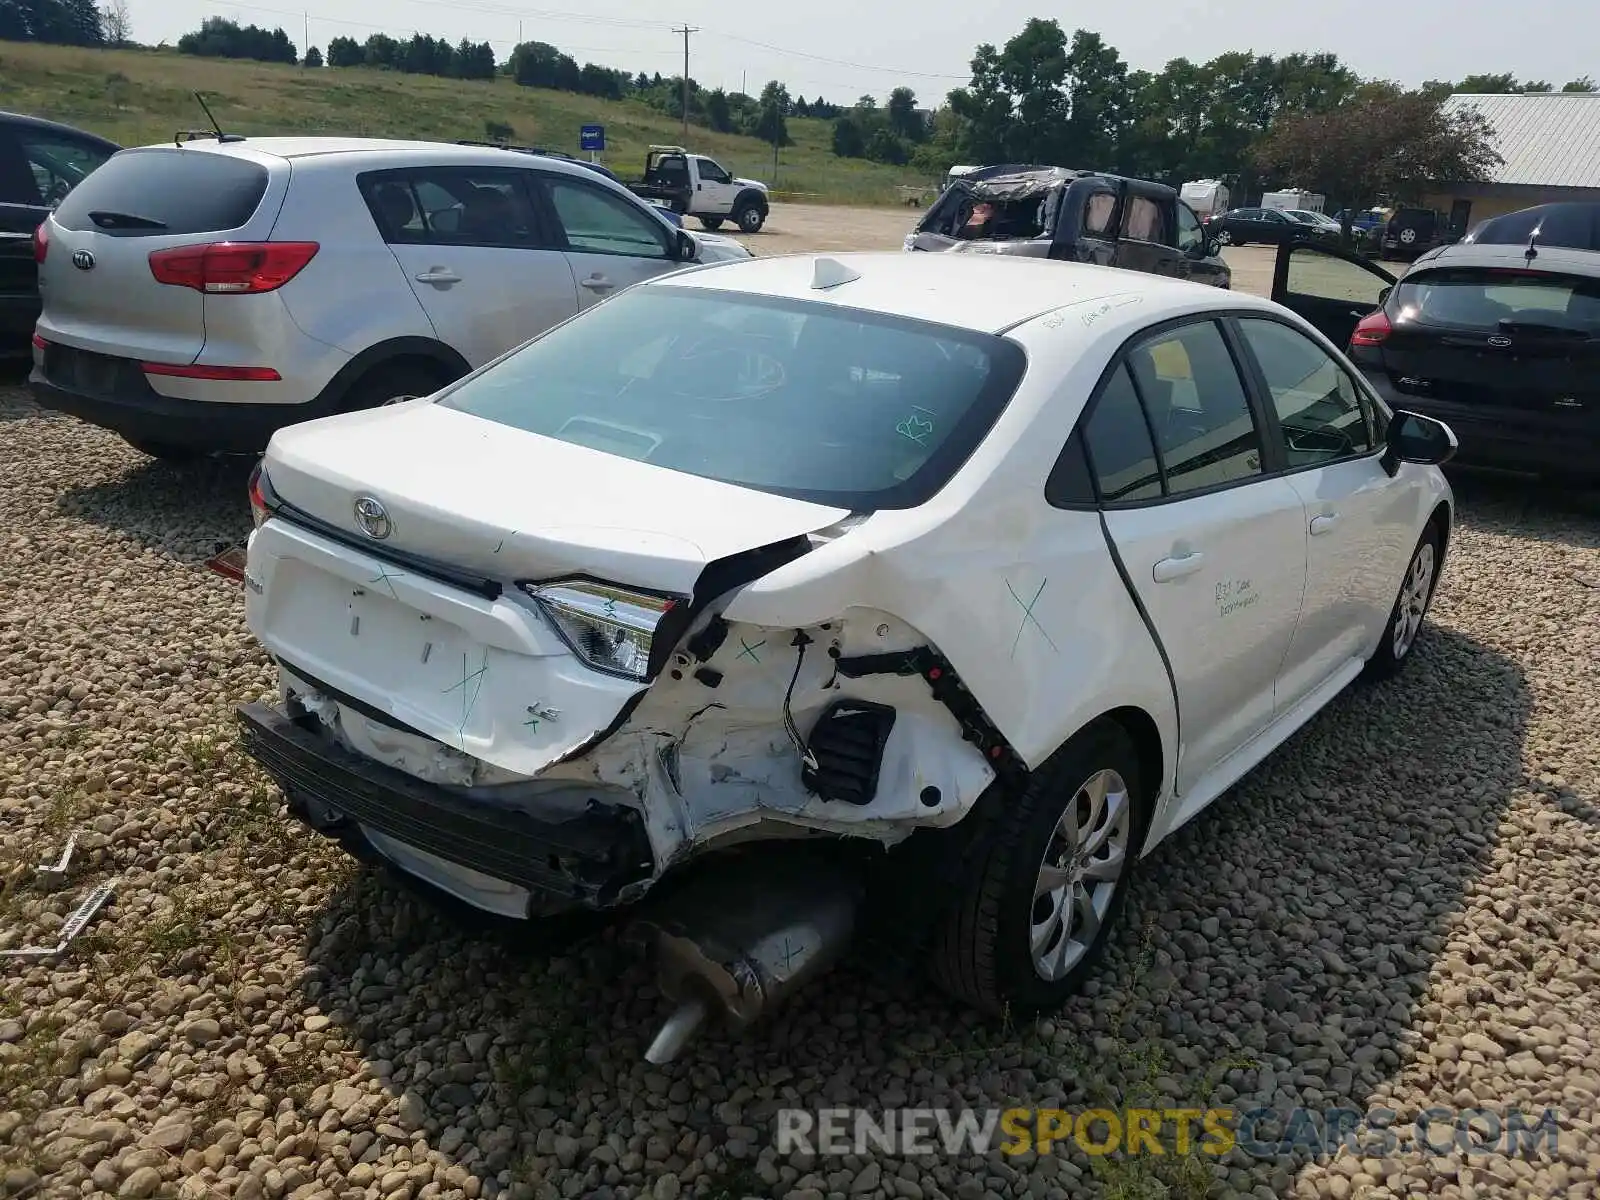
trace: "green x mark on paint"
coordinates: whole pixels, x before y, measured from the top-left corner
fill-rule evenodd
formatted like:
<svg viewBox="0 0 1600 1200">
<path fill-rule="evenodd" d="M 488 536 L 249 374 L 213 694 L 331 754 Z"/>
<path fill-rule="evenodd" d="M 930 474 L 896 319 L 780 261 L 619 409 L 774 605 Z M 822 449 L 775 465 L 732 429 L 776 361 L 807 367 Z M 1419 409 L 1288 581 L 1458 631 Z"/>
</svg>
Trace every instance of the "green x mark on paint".
<svg viewBox="0 0 1600 1200">
<path fill-rule="evenodd" d="M 1022 616 L 1011 649 L 1011 658 L 1015 656 L 1022 634 L 1030 622 L 1053 651 L 1059 652 L 1058 648 L 1042 625 L 1034 614 L 1034 610 L 1048 582 L 1047 577 L 1041 583 L 1031 600 L 1024 601 L 1008 580 L 1006 583 L 1007 589 L 1013 599 L 1022 610 Z"/>
<path fill-rule="evenodd" d="M 753 646 L 748 643 L 742 636 L 740 641 L 743 648 L 737 658 L 749 657 L 754 662 L 759 664 L 761 660 L 755 652 L 766 645 L 766 640 L 764 639 L 758 642 Z"/>
</svg>

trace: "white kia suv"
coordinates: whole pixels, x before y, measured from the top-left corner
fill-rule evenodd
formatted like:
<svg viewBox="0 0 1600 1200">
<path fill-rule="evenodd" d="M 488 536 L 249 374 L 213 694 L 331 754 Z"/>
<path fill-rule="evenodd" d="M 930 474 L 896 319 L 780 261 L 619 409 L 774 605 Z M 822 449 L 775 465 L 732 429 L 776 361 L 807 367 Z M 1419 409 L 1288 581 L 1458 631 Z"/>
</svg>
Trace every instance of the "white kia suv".
<svg viewBox="0 0 1600 1200">
<path fill-rule="evenodd" d="M 275 429 L 306 419 L 379 405 L 398 397 L 427 394 L 633 283 L 691 264 L 750 256 L 739 244 L 677 230 L 628 190 L 579 165 L 492 148 L 416 142 L 326 138 L 248 138 L 229 136 L 124 150 L 72 192 L 34 236 L 43 308 L 33 339 L 32 389 L 39 403 L 110 429 L 153 457 L 180 458 L 211 452 L 260 452 Z"/>
</svg>

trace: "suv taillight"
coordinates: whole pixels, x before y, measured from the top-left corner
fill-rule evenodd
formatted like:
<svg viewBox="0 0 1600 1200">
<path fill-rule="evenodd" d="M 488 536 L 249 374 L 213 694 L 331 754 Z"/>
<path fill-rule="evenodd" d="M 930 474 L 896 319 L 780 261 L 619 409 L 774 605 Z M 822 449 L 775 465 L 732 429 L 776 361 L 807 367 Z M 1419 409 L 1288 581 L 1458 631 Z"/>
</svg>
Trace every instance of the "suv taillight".
<svg viewBox="0 0 1600 1200">
<path fill-rule="evenodd" d="M 280 288 L 294 278 L 311 260 L 320 248 L 316 242 L 221 242 L 202 245 L 178 247 L 150 252 L 149 263 L 152 274 L 159 283 L 189 288 L 209 294 L 259 294 Z"/>
<path fill-rule="evenodd" d="M 1356 327 L 1351 337 L 1351 346 L 1377 346 L 1386 341 L 1393 329 L 1385 312 L 1380 309 L 1363 317 Z"/>
<path fill-rule="evenodd" d="M 32 236 L 33 257 L 36 264 L 43 264 L 46 259 L 49 247 L 49 238 L 46 222 L 42 221 L 34 229 Z"/>
</svg>

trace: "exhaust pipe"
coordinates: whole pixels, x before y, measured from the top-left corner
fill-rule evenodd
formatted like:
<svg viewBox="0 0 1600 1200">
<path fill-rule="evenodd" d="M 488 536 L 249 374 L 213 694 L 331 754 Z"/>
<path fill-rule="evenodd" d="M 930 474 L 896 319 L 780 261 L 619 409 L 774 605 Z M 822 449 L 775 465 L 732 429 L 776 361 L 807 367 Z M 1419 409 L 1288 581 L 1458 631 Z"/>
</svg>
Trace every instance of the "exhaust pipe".
<svg viewBox="0 0 1600 1200">
<path fill-rule="evenodd" d="M 698 1032 L 715 1019 L 740 1032 L 837 962 L 850 944 L 862 895 L 862 880 L 836 857 L 776 852 L 768 848 L 708 869 L 636 924 L 656 964 L 660 989 L 677 1007 L 660 1028 L 644 1057 L 656 1066 L 673 1061 Z"/>
</svg>

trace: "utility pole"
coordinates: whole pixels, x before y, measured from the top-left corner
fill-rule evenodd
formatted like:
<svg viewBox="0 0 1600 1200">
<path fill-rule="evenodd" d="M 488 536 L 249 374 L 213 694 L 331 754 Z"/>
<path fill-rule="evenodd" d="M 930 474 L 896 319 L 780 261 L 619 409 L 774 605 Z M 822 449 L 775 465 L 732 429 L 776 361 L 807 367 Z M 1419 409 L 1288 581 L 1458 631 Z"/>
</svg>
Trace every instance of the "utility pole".
<svg viewBox="0 0 1600 1200">
<path fill-rule="evenodd" d="M 520 45 L 523 43 L 523 21 L 519 17 L 518 22 L 518 27 L 517 44 Z"/>
<path fill-rule="evenodd" d="M 310 47 L 309 30 L 309 21 L 308 12 L 303 11 L 303 42 L 301 52 L 302 65 L 304 65 L 305 56 L 309 51 Z"/>
<path fill-rule="evenodd" d="M 682 82 L 682 140 L 686 147 L 688 142 L 689 108 L 689 35 L 699 31 L 698 27 L 690 27 L 686 24 L 682 27 L 674 28 L 672 32 L 682 35 L 684 40 L 684 62 Z"/>
</svg>

